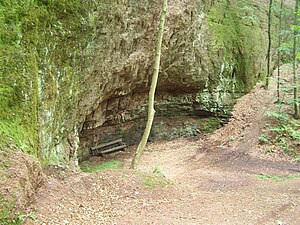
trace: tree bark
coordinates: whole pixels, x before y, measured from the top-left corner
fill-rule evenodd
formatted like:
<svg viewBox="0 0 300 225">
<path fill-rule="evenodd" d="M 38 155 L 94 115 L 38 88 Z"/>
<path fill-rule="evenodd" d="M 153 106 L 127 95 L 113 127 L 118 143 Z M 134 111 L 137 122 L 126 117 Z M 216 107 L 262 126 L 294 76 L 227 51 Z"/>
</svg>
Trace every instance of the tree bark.
<svg viewBox="0 0 300 225">
<path fill-rule="evenodd" d="M 148 112 L 148 117 L 146 127 L 143 134 L 142 138 L 135 153 L 134 157 L 131 164 L 131 169 L 135 169 L 138 165 L 140 161 L 141 157 L 143 153 L 148 140 L 149 135 L 151 130 L 154 117 L 155 114 L 154 103 L 155 94 L 160 66 L 161 50 L 163 35 L 165 20 L 167 12 L 167 6 L 168 0 L 163 0 L 163 4 L 161 13 L 160 18 L 159 28 L 157 40 L 156 45 L 155 55 L 155 59 L 152 78 L 151 85 L 149 93 Z"/>
<path fill-rule="evenodd" d="M 294 21 L 294 27 L 293 46 L 293 75 L 294 85 L 293 89 L 294 93 L 294 118 L 299 119 L 300 119 L 299 108 L 298 89 L 298 83 L 297 66 L 298 62 L 297 57 L 297 42 L 298 36 L 297 38 L 298 30 L 299 29 L 296 29 L 298 17 L 297 13 L 299 8 L 299 0 L 296 0 L 295 8 Z"/>
<path fill-rule="evenodd" d="M 272 8 L 272 0 L 270 0 L 269 3 L 268 21 L 268 42 L 267 59 L 267 73 L 266 78 L 265 89 L 268 89 L 269 84 L 270 72 L 271 50 L 271 24 Z"/>
<path fill-rule="evenodd" d="M 280 102 L 280 81 L 281 77 L 279 76 L 281 76 L 280 71 L 280 66 L 281 56 L 279 48 L 278 50 L 277 61 L 278 65 L 277 72 L 278 72 L 277 77 L 277 102 Z M 282 47 L 281 46 L 281 36 L 282 22 L 282 18 L 283 4 L 283 0 L 281 0 L 280 4 L 280 8 L 279 23 L 279 27 L 278 44 L 278 48 Z"/>
</svg>

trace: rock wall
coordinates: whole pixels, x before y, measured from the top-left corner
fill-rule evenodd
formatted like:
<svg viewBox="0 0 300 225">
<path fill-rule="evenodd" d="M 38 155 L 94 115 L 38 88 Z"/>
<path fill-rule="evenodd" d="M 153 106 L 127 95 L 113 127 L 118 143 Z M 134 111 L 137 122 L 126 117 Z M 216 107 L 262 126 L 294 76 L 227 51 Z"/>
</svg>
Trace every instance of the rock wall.
<svg viewBox="0 0 300 225">
<path fill-rule="evenodd" d="M 14 121 L 14 125 L 30 131 L 24 138 L 33 140 L 25 142 L 28 148 L 32 148 L 43 164 L 55 164 L 76 165 L 78 158 L 83 159 L 89 156 L 89 146 L 122 136 L 129 144 L 137 143 L 144 127 L 147 98 L 152 73 L 153 57 L 161 3 L 153 0 L 76 0 L 62 1 L 58 0 L 22 1 L 13 0 L 8 4 L 0 4 L 0 12 L 11 12 L 0 18 L 1 32 L 0 40 L 6 40 L 4 37 L 12 33 L 11 43 L 0 44 L 0 49 L 6 58 L 0 57 L 0 65 L 6 72 L 2 80 L 12 81 L 7 83 L 7 87 L 12 86 L 16 83 L 22 87 L 8 93 L 20 100 L 20 106 L 13 107 L 19 119 L 5 115 L 5 121 Z M 174 0 L 169 2 L 169 7 L 164 35 L 161 64 L 157 93 L 155 125 L 150 139 L 162 139 L 208 132 L 218 127 L 222 118 L 227 116 L 237 97 L 247 92 L 264 73 L 266 46 L 266 34 L 267 22 L 266 6 L 259 1 L 221 0 Z M 0 106 L 8 105 L 8 110 L 12 102 L 9 96 L 4 101 L 0 97 Z M 7 58 L 13 58 L 17 62 L 23 62 L 14 67 L 9 66 Z M 10 90 L 0 85 L 0 92 Z M 10 74 L 16 74 L 14 80 L 10 79 Z M 13 11 L 6 10 L 13 7 L 17 9 Z M 10 116 L 10 110 L 4 112 Z M 28 113 L 22 115 L 25 109 Z M 20 148 L 26 145 L 20 143 Z"/>
<path fill-rule="evenodd" d="M 236 97 L 250 90 L 264 70 L 266 46 L 265 32 L 266 24 L 266 16 L 263 7 L 252 2 L 226 1 L 170 1 L 168 14 L 164 37 L 160 72 L 156 100 L 156 117 L 150 139 L 163 139 L 186 135 L 194 135 L 211 131 L 220 126 L 220 118 L 225 117 L 232 106 Z M 101 13 L 101 21 L 95 36 L 95 49 L 99 49 L 94 55 L 94 62 L 85 75 L 86 79 L 83 84 L 87 87 L 79 101 L 79 108 L 88 110 L 83 112 L 80 118 L 85 117 L 85 121 L 80 130 L 80 138 L 79 159 L 89 158 L 89 148 L 94 145 L 112 140 L 121 137 L 129 144 L 137 143 L 142 135 L 145 122 L 147 98 L 152 71 L 153 55 L 158 24 L 160 7 L 159 3 L 152 1 L 123 1 L 115 4 L 114 13 L 110 10 Z"/>
</svg>

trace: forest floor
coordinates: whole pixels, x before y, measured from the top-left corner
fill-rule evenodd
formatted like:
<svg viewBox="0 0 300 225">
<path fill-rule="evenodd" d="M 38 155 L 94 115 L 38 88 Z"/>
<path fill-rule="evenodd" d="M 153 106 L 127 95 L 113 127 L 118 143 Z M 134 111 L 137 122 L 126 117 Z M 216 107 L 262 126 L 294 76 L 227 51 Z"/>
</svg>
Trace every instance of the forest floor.
<svg viewBox="0 0 300 225">
<path fill-rule="evenodd" d="M 279 224 L 294 225 L 300 225 L 300 163 L 280 151 L 266 152 L 266 146 L 259 143 L 259 136 L 268 123 L 272 123 L 272 119 L 266 116 L 266 112 L 272 109 L 275 95 L 275 84 L 273 81 L 268 91 L 263 89 L 262 84 L 258 84 L 251 92 L 238 100 L 233 112 L 234 117 L 225 126 L 211 134 L 199 137 L 181 138 L 175 140 L 150 143 L 142 159 L 139 172 L 128 170 L 135 147 L 131 148 L 114 156 L 109 155 L 104 158 L 93 158 L 89 164 L 98 164 L 106 161 L 117 160 L 122 162 L 122 168 L 91 173 L 75 172 L 59 178 L 53 175 L 49 175 L 43 187 L 39 189 L 36 199 L 28 209 L 28 213 L 34 214 L 38 222 L 28 218 L 24 224 L 70 224 L 74 225 L 111 224 L 166 224 L 190 225 L 194 224 L 217 225 L 248 225 L 252 224 L 275 225 Z"/>
</svg>

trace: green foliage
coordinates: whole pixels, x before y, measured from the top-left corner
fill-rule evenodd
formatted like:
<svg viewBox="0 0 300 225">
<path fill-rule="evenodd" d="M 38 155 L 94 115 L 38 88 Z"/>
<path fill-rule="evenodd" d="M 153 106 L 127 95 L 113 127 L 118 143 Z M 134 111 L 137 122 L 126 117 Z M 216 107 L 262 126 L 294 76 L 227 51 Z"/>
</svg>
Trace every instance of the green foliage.
<svg viewBox="0 0 300 225">
<path fill-rule="evenodd" d="M 35 218 L 37 216 L 33 213 L 31 212 L 29 213 L 24 215 L 20 213 L 18 215 L 15 220 L 16 222 L 16 224 L 23 224 L 21 223 L 25 222 L 26 219 L 30 219 L 34 222 L 37 223 L 40 221 Z"/>
<path fill-rule="evenodd" d="M 81 164 L 80 167 L 83 172 L 89 173 L 93 173 L 99 171 L 103 171 L 113 169 L 119 169 L 121 165 L 121 162 L 116 160 L 112 161 L 111 161 L 103 163 L 102 164 L 93 166 L 89 165 L 86 163 Z"/>
<path fill-rule="evenodd" d="M 277 52 L 280 53 L 280 62 L 281 66 L 283 64 L 290 63 L 293 59 L 292 53 L 293 45 L 292 36 L 293 38 L 293 29 L 292 31 L 291 26 L 294 16 L 294 8 L 290 6 L 288 6 L 284 4 L 282 10 L 281 6 L 281 2 L 279 1 L 273 5 L 273 10 L 278 16 L 278 20 L 280 16 L 280 11 L 281 9 L 282 11 L 281 14 L 281 26 L 280 30 L 278 30 L 277 34 L 278 35 L 274 36 L 274 39 L 277 44 L 278 42 L 277 38 L 280 38 L 280 46 L 277 46 Z M 274 21 L 274 25 L 279 23 L 279 21 Z"/>
<path fill-rule="evenodd" d="M 263 173 L 257 176 L 257 177 L 261 179 L 271 179 L 277 182 L 280 181 L 286 181 L 288 180 L 300 178 L 300 174 L 299 173 L 295 174 L 293 174 L 286 176 L 280 176 L 265 174 Z"/>
<path fill-rule="evenodd" d="M 156 175 L 158 174 L 154 175 L 145 175 L 143 176 L 144 180 L 144 185 L 148 188 L 160 187 L 164 187 L 170 184 L 170 182 L 160 175 Z"/>
<path fill-rule="evenodd" d="M 270 141 L 269 137 L 263 134 L 262 133 L 259 137 L 260 142 L 265 142 L 266 143 Z"/>
<path fill-rule="evenodd" d="M 37 223 L 40 221 L 35 218 L 36 217 L 34 213 L 29 213 L 25 215 L 19 213 L 13 218 L 7 217 L 3 217 L 3 219 L 1 219 L 1 215 L 2 216 L 0 213 L 0 224 L 3 225 L 20 225 L 24 223 L 26 219 L 30 219 L 31 220 L 35 223 Z M 9 214 L 7 211 L 7 215 Z"/>
<path fill-rule="evenodd" d="M 290 116 L 288 114 L 280 112 L 276 112 L 270 111 L 272 112 L 267 112 L 267 115 L 270 117 L 275 117 L 276 119 L 285 120 L 290 118 Z"/>
<path fill-rule="evenodd" d="M 299 157 L 300 152 L 298 152 L 299 148 L 300 138 L 300 121 L 295 119 L 291 118 L 291 116 L 285 113 L 279 112 L 268 112 L 267 115 L 271 117 L 276 118 L 277 122 L 277 126 L 269 126 L 268 128 L 271 133 L 270 137 L 271 136 L 275 137 L 271 140 L 277 142 L 285 153 L 291 156 L 296 158 Z"/>
</svg>

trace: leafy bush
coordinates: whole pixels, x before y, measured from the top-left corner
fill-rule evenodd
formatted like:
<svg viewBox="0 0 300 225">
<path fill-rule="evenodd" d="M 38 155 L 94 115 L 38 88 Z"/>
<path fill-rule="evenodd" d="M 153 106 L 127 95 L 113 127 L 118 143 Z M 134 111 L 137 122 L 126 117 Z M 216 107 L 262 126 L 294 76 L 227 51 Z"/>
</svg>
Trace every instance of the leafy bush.
<svg viewBox="0 0 300 225">
<path fill-rule="evenodd" d="M 273 141 L 274 141 L 279 144 L 283 151 L 289 155 L 294 157 L 297 158 L 300 153 L 299 151 L 300 143 L 300 121 L 294 119 L 289 115 L 285 113 L 279 112 L 268 112 L 267 115 L 276 119 L 277 121 L 277 125 L 275 126 L 271 126 L 269 125 L 268 129 L 273 137 Z M 264 136 L 266 135 L 261 135 Z"/>
</svg>

